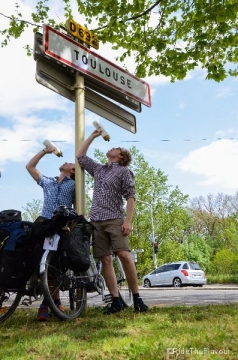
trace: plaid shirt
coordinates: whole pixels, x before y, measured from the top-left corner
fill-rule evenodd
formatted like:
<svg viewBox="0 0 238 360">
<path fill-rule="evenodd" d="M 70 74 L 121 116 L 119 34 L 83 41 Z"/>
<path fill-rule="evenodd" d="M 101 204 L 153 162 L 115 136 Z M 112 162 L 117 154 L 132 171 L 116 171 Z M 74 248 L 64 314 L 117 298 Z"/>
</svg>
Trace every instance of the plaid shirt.
<svg viewBox="0 0 238 360">
<path fill-rule="evenodd" d="M 75 200 L 75 181 L 68 176 L 67 176 L 58 184 L 57 177 L 51 178 L 53 177 L 48 177 L 41 175 L 38 185 L 39 185 L 43 188 L 44 200 L 42 212 L 42 216 L 50 219 L 53 215 L 55 208 L 62 205 L 66 205 L 67 207 L 71 207 Z"/>
<path fill-rule="evenodd" d="M 124 218 L 123 203 L 123 198 L 127 200 L 135 197 L 135 191 L 134 176 L 131 170 L 127 167 L 121 166 L 117 163 L 108 164 L 104 165 L 97 163 L 86 155 L 78 158 L 79 163 L 90 175 L 94 177 L 94 189 L 91 209 L 90 212 L 90 219 L 96 221 L 100 221 L 112 219 Z"/>
</svg>

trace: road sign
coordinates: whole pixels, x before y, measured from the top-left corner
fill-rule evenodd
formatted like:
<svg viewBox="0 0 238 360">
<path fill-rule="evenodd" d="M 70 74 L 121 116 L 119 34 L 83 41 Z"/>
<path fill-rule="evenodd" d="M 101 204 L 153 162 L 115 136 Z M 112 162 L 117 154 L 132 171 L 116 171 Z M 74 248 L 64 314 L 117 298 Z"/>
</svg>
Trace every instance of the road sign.
<svg viewBox="0 0 238 360">
<path fill-rule="evenodd" d="M 133 249 L 132 249 L 131 253 L 133 261 L 133 262 L 137 263 L 137 254 L 139 253 L 143 253 L 144 251 L 144 249 L 135 249 L 137 250 Z"/>
<path fill-rule="evenodd" d="M 80 40 L 85 43 L 91 46 L 96 49 L 99 49 L 99 40 L 96 34 L 93 33 L 89 30 L 83 26 L 79 24 L 72 19 L 68 19 L 66 23 L 67 27 L 67 32 Z"/>
<path fill-rule="evenodd" d="M 143 253 L 144 251 L 144 249 L 132 249 L 132 252 L 139 253 Z"/>
<path fill-rule="evenodd" d="M 125 94 L 118 92 L 112 92 L 111 88 L 110 88 L 102 83 L 94 81 L 94 79 L 90 77 L 84 79 L 85 86 L 105 96 L 138 112 L 141 112 L 141 103 Z M 43 48 L 43 35 L 37 31 L 34 38 L 34 60 L 40 59 L 46 61 L 52 64 L 53 59 L 46 55 Z M 67 76 L 75 76 L 76 72 L 77 71 L 73 69 L 58 61 L 54 61 L 54 65 L 56 64 L 61 67 L 61 71 L 67 72 Z"/>
<path fill-rule="evenodd" d="M 44 25 L 44 31 L 43 35 L 44 45 L 44 51 L 46 55 L 84 74 L 84 77 L 99 86 L 99 90 L 102 87 L 109 89 L 109 96 L 111 91 L 117 94 L 122 93 L 138 101 L 147 106 L 151 106 L 150 88 L 148 83 L 138 78 L 116 65 L 105 59 L 96 53 L 86 48 L 77 42 L 63 34 L 57 30 L 47 25 Z"/>
<path fill-rule="evenodd" d="M 90 89 L 86 88 L 85 91 L 85 107 L 89 110 L 108 120 L 125 129 L 133 133 L 136 133 L 136 119 L 134 115 L 121 108 L 121 107 L 101 96 Z M 74 92 L 75 77 L 71 74 L 64 72 L 60 66 L 56 64 L 44 61 L 38 59 L 36 62 L 36 78 L 37 82 L 43 85 L 61 95 L 62 95 L 70 100 L 75 102 L 75 90 Z"/>
</svg>

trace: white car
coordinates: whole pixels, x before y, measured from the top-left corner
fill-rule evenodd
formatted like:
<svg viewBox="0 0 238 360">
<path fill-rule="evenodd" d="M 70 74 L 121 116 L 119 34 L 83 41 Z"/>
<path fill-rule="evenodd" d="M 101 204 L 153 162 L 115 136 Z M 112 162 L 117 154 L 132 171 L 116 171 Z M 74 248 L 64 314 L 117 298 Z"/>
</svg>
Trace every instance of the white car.
<svg viewBox="0 0 238 360">
<path fill-rule="evenodd" d="M 143 277 L 142 284 L 144 287 L 167 286 L 179 287 L 186 286 L 204 286 L 207 282 L 206 278 L 205 273 L 200 267 L 197 263 L 189 261 L 178 261 L 164 264 Z"/>
</svg>

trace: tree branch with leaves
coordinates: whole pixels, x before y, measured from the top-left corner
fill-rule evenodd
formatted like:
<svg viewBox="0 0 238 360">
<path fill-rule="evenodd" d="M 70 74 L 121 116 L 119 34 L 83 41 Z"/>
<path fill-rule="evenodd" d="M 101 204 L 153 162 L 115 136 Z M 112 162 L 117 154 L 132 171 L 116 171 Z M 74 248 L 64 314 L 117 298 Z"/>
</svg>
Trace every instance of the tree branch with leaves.
<svg viewBox="0 0 238 360">
<path fill-rule="evenodd" d="M 189 72 L 199 67 L 206 71 L 206 78 L 214 80 L 218 82 L 223 80 L 228 76 L 238 76 L 237 64 L 238 60 L 237 48 L 238 44 L 238 1 L 225 0 L 209 1 L 198 0 L 194 1 L 184 0 L 161 0 L 157 1 L 145 0 L 123 0 L 119 2 L 108 0 L 92 0 L 87 1 L 75 0 L 77 4 L 79 13 L 85 16 L 85 26 L 97 34 L 102 43 L 112 43 L 112 49 L 123 51 L 117 58 L 123 63 L 129 58 L 133 58 L 136 64 L 135 75 L 142 78 L 154 75 L 164 75 L 172 81 L 184 79 Z M 15 15 L 0 14 L 9 18 L 9 27 L 0 31 L 3 36 L 2 46 L 6 46 L 12 38 L 18 38 L 31 25 L 34 33 L 45 23 L 55 27 L 60 26 L 60 21 L 50 14 L 52 0 L 41 0 L 36 3 L 31 15 L 31 19 L 25 19 L 17 3 Z M 77 14 L 72 12 L 70 0 L 61 0 L 65 21 L 70 17 L 77 21 Z"/>
</svg>

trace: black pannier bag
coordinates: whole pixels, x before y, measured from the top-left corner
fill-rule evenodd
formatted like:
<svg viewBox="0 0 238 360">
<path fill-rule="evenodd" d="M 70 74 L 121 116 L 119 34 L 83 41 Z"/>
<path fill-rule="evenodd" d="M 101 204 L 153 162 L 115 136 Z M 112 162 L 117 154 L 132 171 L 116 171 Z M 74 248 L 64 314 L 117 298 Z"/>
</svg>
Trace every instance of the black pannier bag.
<svg viewBox="0 0 238 360">
<path fill-rule="evenodd" d="M 0 224 L 3 223 L 14 222 L 18 222 L 22 221 L 21 212 L 22 211 L 11 209 L 7 210 L 4 210 L 0 212 Z"/>
<path fill-rule="evenodd" d="M 44 241 L 46 237 L 51 237 L 57 233 L 60 237 L 58 249 L 60 257 L 64 266 L 76 272 L 85 272 L 90 266 L 90 260 L 89 256 L 90 252 L 90 239 L 93 233 L 94 228 L 92 224 L 85 219 L 83 215 L 78 215 L 66 216 L 60 213 L 55 215 L 52 219 L 46 219 L 42 217 L 37 218 L 33 225 L 31 235 L 32 245 L 34 249 L 32 258 L 34 263 L 34 267 L 39 270 L 40 261 L 44 252 L 43 245 L 44 247 Z"/>
<path fill-rule="evenodd" d="M 31 245 L 30 234 L 32 223 L 23 221 L 18 222 L 14 221 L 12 222 L 0 222 L 0 234 L 2 240 L 3 235 L 5 238 L 1 241 L 0 239 L 0 245 L 2 242 L 2 246 L 0 249 L 0 287 L 5 287 L 9 289 L 16 289 L 24 287 L 29 279 L 31 275 L 33 269 L 32 262 Z M 8 234 L 7 237 L 5 235 Z"/>
<path fill-rule="evenodd" d="M 75 227 L 69 231 L 63 231 L 60 233 L 59 250 L 61 258 L 63 262 L 64 266 L 76 272 L 84 272 L 88 270 L 90 266 L 90 238 L 93 233 L 94 228 L 92 224 L 88 222 L 81 217 L 81 221 L 78 222 Z"/>
<path fill-rule="evenodd" d="M 6 241 L 9 236 L 9 232 L 8 231 L 1 228 L 1 222 L 0 225 L 0 255 L 1 253 L 1 248 L 2 250 Z"/>
<path fill-rule="evenodd" d="M 2 229 L 1 224 L 0 222 L 0 266 L 1 264 L 2 254 L 5 243 L 7 240 L 9 236 L 9 231 Z"/>
</svg>

